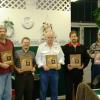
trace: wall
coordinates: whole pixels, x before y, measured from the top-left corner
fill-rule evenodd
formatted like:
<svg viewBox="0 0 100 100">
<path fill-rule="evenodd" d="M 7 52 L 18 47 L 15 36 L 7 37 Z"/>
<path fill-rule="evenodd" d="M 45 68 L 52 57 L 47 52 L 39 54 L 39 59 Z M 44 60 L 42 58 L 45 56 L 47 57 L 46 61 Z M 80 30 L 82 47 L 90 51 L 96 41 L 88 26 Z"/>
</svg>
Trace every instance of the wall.
<svg viewBox="0 0 100 100">
<path fill-rule="evenodd" d="M 44 21 L 45 23 L 45 21 L 51 24 L 52 24 L 53 29 L 57 36 L 58 42 L 59 40 L 61 44 L 63 44 L 67 42 L 69 38 L 68 37 L 68 33 L 69 35 L 71 25 L 70 22 L 71 24 L 70 17 L 70 10 L 69 12 L 65 11 L 61 11 L 45 10 L 37 10 L 33 8 L 21 9 L 10 9 L 10 8 L 8 9 L 0 8 L 0 13 L 1 13 L 0 17 L 0 21 L 9 20 L 13 22 L 14 24 L 14 35 L 12 35 L 11 39 L 13 40 L 15 45 L 19 45 L 21 43 L 19 43 L 22 38 L 22 37 L 26 36 L 30 37 L 32 41 L 32 45 L 38 45 L 40 43 L 42 34 L 43 34 L 42 31 L 42 27 Z M 33 23 L 33 27 L 29 29 L 25 29 L 23 26 L 24 22 L 25 23 L 24 21 L 26 17 L 31 18 L 27 20 L 29 20 Z M 28 24 L 27 22 L 26 24 Z"/>
</svg>

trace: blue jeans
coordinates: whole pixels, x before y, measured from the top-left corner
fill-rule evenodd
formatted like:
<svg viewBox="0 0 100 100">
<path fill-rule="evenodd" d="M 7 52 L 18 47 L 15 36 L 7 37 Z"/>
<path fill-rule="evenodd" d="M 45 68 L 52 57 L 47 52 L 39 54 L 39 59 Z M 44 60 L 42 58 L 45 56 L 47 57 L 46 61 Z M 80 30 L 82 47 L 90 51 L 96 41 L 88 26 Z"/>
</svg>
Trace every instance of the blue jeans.
<svg viewBox="0 0 100 100">
<path fill-rule="evenodd" d="M 43 68 L 40 72 L 40 100 L 46 100 L 46 95 L 49 82 L 50 84 L 51 96 L 51 100 L 57 100 L 58 92 L 58 72 L 55 70 L 44 71 Z"/>
<path fill-rule="evenodd" d="M 99 75 L 100 73 L 100 65 L 94 65 L 96 64 L 92 65 L 91 71 L 91 75 L 92 77 L 91 78 L 93 82 L 93 79 L 97 76 L 95 75 Z"/>
<path fill-rule="evenodd" d="M 4 74 L 0 74 L 0 100 L 11 100 L 12 96 L 12 92 L 11 83 L 11 73 L 8 73 Z"/>
</svg>

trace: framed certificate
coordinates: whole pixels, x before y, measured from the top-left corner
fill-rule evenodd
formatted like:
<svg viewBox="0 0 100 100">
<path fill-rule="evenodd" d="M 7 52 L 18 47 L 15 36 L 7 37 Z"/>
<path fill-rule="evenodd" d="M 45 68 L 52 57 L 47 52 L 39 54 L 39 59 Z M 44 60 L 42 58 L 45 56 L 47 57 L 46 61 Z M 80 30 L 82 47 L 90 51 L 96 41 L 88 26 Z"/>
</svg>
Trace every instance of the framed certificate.
<svg viewBox="0 0 100 100">
<path fill-rule="evenodd" d="M 57 55 L 46 55 L 46 64 L 48 68 L 53 69 L 57 68 L 58 66 L 58 64 Z"/>
<path fill-rule="evenodd" d="M 10 65 L 13 65 L 13 55 L 11 50 L 9 51 L 7 51 L 1 52 L 1 59 L 3 63 L 6 63 Z"/>
<path fill-rule="evenodd" d="M 98 53 L 95 53 L 94 64 L 100 64 L 100 52 L 96 52 Z"/>
<path fill-rule="evenodd" d="M 27 69 L 25 70 L 32 68 L 32 57 L 28 55 L 24 55 L 20 57 L 20 62 L 22 70 L 23 69 Z"/>
<path fill-rule="evenodd" d="M 71 54 L 70 57 L 70 63 L 73 68 L 77 68 L 81 66 L 81 54 Z"/>
</svg>

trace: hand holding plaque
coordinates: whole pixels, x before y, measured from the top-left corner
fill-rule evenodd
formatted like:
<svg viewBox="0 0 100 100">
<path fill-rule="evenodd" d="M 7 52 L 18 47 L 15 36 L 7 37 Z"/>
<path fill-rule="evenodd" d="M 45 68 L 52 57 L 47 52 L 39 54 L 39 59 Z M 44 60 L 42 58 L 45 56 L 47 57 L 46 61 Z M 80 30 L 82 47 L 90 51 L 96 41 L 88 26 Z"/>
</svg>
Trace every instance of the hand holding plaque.
<svg viewBox="0 0 100 100">
<path fill-rule="evenodd" d="M 9 65 L 13 65 L 13 56 L 12 51 L 3 51 L 5 52 L 1 52 L 1 58 L 2 62 L 8 64 Z"/>
<path fill-rule="evenodd" d="M 81 65 L 81 55 L 79 54 L 71 54 L 70 57 L 70 63 L 71 67 L 76 68 L 80 67 Z"/>
<path fill-rule="evenodd" d="M 32 68 L 32 57 L 30 56 L 21 56 L 20 59 L 21 69 L 25 71 L 30 71 Z"/>
<path fill-rule="evenodd" d="M 57 55 L 46 55 L 46 64 L 49 69 L 55 69 L 59 66 L 58 65 Z"/>
</svg>

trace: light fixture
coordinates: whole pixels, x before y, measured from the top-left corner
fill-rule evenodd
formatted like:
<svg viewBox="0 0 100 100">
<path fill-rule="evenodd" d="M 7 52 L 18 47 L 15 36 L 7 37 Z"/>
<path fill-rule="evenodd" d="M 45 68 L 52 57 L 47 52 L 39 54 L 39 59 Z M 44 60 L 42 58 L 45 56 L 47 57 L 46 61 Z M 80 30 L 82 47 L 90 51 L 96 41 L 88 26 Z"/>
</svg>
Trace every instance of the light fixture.
<svg viewBox="0 0 100 100">
<path fill-rule="evenodd" d="M 71 2 L 75 2 L 79 0 L 71 0 Z"/>
</svg>

